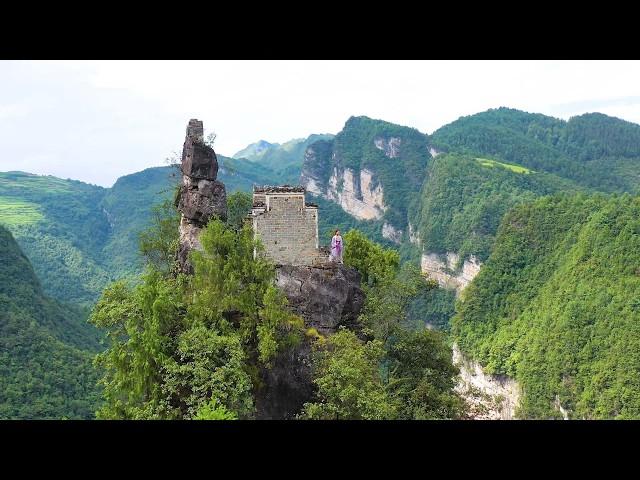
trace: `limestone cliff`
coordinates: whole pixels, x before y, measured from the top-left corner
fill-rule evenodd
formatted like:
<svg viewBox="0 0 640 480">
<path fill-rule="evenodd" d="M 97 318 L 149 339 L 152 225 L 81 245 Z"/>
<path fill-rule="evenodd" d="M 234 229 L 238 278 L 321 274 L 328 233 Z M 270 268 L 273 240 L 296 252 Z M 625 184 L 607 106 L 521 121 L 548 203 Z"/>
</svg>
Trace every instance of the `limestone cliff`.
<svg viewBox="0 0 640 480">
<path fill-rule="evenodd" d="M 320 266 L 299 266 L 283 265 L 278 267 L 276 273 L 277 285 L 287 296 L 291 309 L 304 318 L 306 328 L 315 328 L 322 335 L 334 333 L 338 327 L 342 325 L 354 328 L 364 301 L 364 294 L 360 286 L 360 274 L 355 270 L 340 264 L 330 263 Z"/>
<path fill-rule="evenodd" d="M 212 217 L 226 218 L 227 212 L 225 184 L 216 180 L 218 171 L 218 163 L 214 150 L 203 142 L 204 133 L 202 121 L 191 119 L 187 127 L 186 136 L 183 148 L 181 168 L 183 176 L 179 194 L 176 200 L 176 205 L 181 214 L 181 220 L 179 229 L 180 237 L 180 242 L 178 254 L 178 264 L 181 271 L 191 273 L 192 269 L 187 256 L 191 250 L 201 248 L 198 238 L 202 229 Z"/>
<path fill-rule="evenodd" d="M 439 283 L 440 286 L 444 288 L 455 289 L 458 295 L 468 285 L 479 272 L 482 265 L 473 254 L 469 259 L 465 259 L 461 268 L 458 267 L 460 260 L 459 256 L 455 253 L 451 252 L 447 252 L 445 256 L 433 253 L 423 253 L 421 259 L 421 270 Z"/>
<path fill-rule="evenodd" d="M 338 204 L 346 212 L 359 220 L 380 222 L 377 226 L 381 235 L 396 244 L 400 244 L 406 227 L 407 209 L 410 202 L 420 191 L 425 175 L 427 163 L 431 157 L 427 136 L 413 129 L 365 117 L 350 117 L 342 130 L 332 141 L 323 140 L 309 145 L 305 153 L 300 182 L 309 192 Z"/>
<path fill-rule="evenodd" d="M 455 389 L 465 400 L 469 407 L 468 418 L 480 420 L 486 419 L 497 420 L 508 420 L 515 419 L 515 412 L 520 400 L 521 392 L 519 384 L 513 379 L 504 375 L 490 375 L 485 373 L 479 364 L 465 357 L 455 343 L 453 349 L 453 361 L 460 369 L 460 377 Z"/>
<path fill-rule="evenodd" d="M 321 334 L 325 336 L 335 333 L 340 325 L 357 330 L 357 319 L 364 301 L 364 294 L 360 287 L 360 274 L 356 271 L 338 264 L 328 264 L 321 266 L 300 266 L 284 265 L 278 266 L 276 271 L 278 287 L 285 293 L 291 309 L 303 318 L 306 328 L 314 328 Z M 300 412 L 304 403 L 310 401 L 315 391 L 311 367 L 311 338 L 306 338 L 297 347 L 281 351 L 270 368 L 261 370 L 263 386 L 256 396 L 257 419 L 290 419 Z"/>
</svg>

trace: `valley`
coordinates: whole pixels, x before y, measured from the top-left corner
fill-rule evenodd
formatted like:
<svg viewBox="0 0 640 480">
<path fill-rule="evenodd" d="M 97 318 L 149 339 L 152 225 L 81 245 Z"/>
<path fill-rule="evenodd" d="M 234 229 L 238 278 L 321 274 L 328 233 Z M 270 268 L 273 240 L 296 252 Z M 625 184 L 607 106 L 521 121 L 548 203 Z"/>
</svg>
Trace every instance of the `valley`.
<svg viewBox="0 0 640 480">
<path fill-rule="evenodd" d="M 638 308 L 640 233 L 640 126 L 595 112 L 564 120 L 500 107 L 461 118 L 427 135 L 409 127 L 364 117 L 350 117 L 337 135 L 317 134 L 281 144 L 259 141 L 229 157 L 218 155 L 219 175 L 228 192 L 251 192 L 253 185 L 300 184 L 306 188 L 308 200 L 319 206 L 319 244 L 327 246 L 336 227 L 345 233 L 354 228 L 438 282 L 439 287 L 416 296 L 407 307 L 407 321 L 419 329 L 426 325 L 444 333 L 455 348 L 454 359 L 464 365 L 460 389 L 467 389 L 477 418 L 640 418 Z M 7 286 L 18 273 L 6 273 L 0 285 L 1 299 L 7 306 L 4 341 L 22 363 L 2 362 L 3 378 L 12 385 L 0 400 L 1 417 L 56 416 L 70 407 L 74 418 L 90 418 L 88 398 L 97 406 L 97 390 L 87 386 L 93 378 L 87 359 L 101 349 L 99 332 L 85 320 L 106 287 L 119 279 L 137 285 L 145 263 L 138 250 L 139 234 L 152 224 L 153 206 L 174 201 L 181 174 L 174 166 L 151 168 L 119 178 L 111 188 L 21 172 L 0 172 L 0 233 L 4 234 L 1 253 L 28 276 L 19 296 Z M 16 409 L 17 398 L 61 398 L 49 389 L 59 383 L 45 374 L 53 367 L 43 360 L 37 370 L 44 387 L 35 387 L 26 370 L 29 356 L 66 355 L 69 373 L 83 379 L 66 394 L 80 402 L 72 408 L 63 403 L 42 407 L 36 400 L 22 411 Z M 484 393 L 505 401 L 501 406 L 481 399 Z M 29 393 L 16 393 L 15 385 L 30 385 Z M 23 350 L 27 344 L 40 345 L 42 350 Z M 31 297 L 43 308 L 30 309 Z"/>
</svg>

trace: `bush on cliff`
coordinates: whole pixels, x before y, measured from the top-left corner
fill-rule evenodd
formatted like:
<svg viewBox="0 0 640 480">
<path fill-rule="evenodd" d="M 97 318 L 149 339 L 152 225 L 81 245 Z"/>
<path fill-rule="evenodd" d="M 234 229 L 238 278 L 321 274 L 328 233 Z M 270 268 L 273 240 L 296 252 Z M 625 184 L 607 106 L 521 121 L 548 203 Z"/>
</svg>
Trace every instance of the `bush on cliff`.
<svg viewBox="0 0 640 480">
<path fill-rule="evenodd" d="M 201 234 L 202 252 L 193 252 L 192 259 L 195 272 L 193 276 L 171 276 L 167 268 L 157 268 L 152 261 L 140 284 L 133 288 L 120 281 L 106 289 L 91 315 L 91 322 L 106 330 L 110 347 L 96 357 L 96 364 L 102 369 L 105 405 L 98 412 L 98 418 L 144 419 L 161 418 L 182 419 L 206 416 L 207 405 L 215 404 L 240 418 L 251 418 L 254 412 L 254 395 L 260 384 L 258 372 L 262 368 L 267 368 L 278 351 L 288 345 L 301 328 L 301 320 L 285 309 L 286 299 L 274 286 L 274 266 L 259 256 L 254 259 L 254 249 L 261 249 L 248 226 L 238 232 L 218 220 L 212 220 Z"/>
</svg>

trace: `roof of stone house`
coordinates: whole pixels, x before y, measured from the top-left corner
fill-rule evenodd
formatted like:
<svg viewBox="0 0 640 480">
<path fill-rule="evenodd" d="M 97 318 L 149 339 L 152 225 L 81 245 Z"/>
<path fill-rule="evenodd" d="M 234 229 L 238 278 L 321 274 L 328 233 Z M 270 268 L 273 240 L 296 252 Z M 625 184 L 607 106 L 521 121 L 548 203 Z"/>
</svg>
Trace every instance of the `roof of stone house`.
<svg viewBox="0 0 640 480">
<path fill-rule="evenodd" d="M 276 186 L 270 186 L 267 185 L 263 186 L 253 186 L 253 193 L 305 193 L 306 189 L 302 186 L 292 186 L 288 185 Z"/>
</svg>

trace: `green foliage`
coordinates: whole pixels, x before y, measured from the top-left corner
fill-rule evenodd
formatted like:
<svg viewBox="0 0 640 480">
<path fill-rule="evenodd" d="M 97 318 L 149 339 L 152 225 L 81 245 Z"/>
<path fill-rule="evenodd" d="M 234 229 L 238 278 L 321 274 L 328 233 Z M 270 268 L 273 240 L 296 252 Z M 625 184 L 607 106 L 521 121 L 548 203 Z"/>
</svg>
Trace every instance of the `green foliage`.
<svg viewBox="0 0 640 480">
<path fill-rule="evenodd" d="M 514 205 L 560 191 L 576 191 L 580 189 L 570 182 L 548 174 L 531 172 L 525 175 L 506 168 L 486 168 L 472 157 L 450 154 L 438 156 L 429 167 L 428 179 L 425 183 L 418 208 L 413 213 L 412 224 L 416 225 L 425 250 L 436 253 L 457 252 L 462 260 L 474 254 L 481 262 L 485 260 L 490 254 L 498 226 L 503 215 Z"/>
<path fill-rule="evenodd" d="M 248 193 L 240 191 L 236 191 L 227 197 L 227 224 L 231 227 L 239 230 L 242 228 L 244 220 L 251 211 L 252 205 L 252 195 Z"/>
<path fill-rule="evenodd" d="M 498 233 L 495 249 L 472 284 L 465 291 L 452 323 L 452 331 L 463 350 L 482 363 L 488 372 L 505 373 L 518 379 L 523 389 L 520 416 L 531 418 L 552 418 L 561 416 L 555 406 L 557 400 L 573 418 L 640 418 L 640 384 L 636 373 L 640 368 L 637 299 L 640 293 L 640 279 L 637 266 L 640 262 L 640 198 L 624 195 L 617 197 L 563 195 L 545 198 L 517 207 L 505 216 Z"/>
<path fill-rule="evenodd" d="M 396 415 L 396 406 L 390 402 L 379 374 L 378 366 L 384 355 L 382 342 L 375 340 L 363 344 L 352 331 L 342 329 L 329 338 L 327 348 L 319 351 L 316 365 L 317 371 L 314 381 L 318 388 L 318 401 L 305 404 L 301 418 L 314 419 L 347 420 L 370 419 L 393 419 Z"/>
<path fill-rule="evenodd" d="M 90 366 L 90 354 L 98 347 L 97 331 L 86 327 L 84 314 L 76 309 L 61 305 L 45 296 L 30 264 L 8 231 L 0 226 L 0 419 L 58 419 L 64 416 L 75 419 L 91 419 L 99 401 L 99 391 L 96 387 L 97 375 Z"/>
<path fill-rule="evenodd" d="M 426 326 L 442 330 L 449 330 L 449 320 L 455 315 L 455 291 L 448 289 L 437 287 L 427 289 L 423 289 L 411 300 L 407 309 L 407 324 L 412 326 L 412 328 L 420 329 Z"/>
<path fill-rule="evenodd" d="M 151 216 L 152 214 L 151 226 L 147 229 L 140 233 L 139 247 L 141 254 L 149 265 L 154 269 L 166 274 L 174 270 L 176 259 L 176 252 L 179 245 L 179 230 L 180 218 L 171 201 L 167 199 L 161 204 L 155 205 L 152 209 Z"/>
<path fill-rule="evenodd" d="M 204 406 L 199 409 L 197 415 L 193 418 L 196 420 L 237 420 L 237 416 L 235 413 L 228 411 L 224 405 L 219 403 L 216 399 L 211 399 L 209 403 L 205 404 Z"/>
<path fill-rule="evenodd" d="M 317 401 L 305 405 L 303 418 L 341 419 L 373 418 L 394 419 L 456 418 L 462 410 L 462 402 L 453 390 L 457 370 L 452 365 L 450 348 L 441 334 L 424 330 L 424 322 L 414 331 L 407 311 L 417 297 L 436 286 L 434 282 L 427 282 L 417 268 L 407 263 L 400 266 L 397 252 L 373 243 L 356 230 L 351 230 L 345 237 L 346 252 L 351 251 L 349 261 L 368 281 L 363 287 L 366 293 L 365 303 L 359 319 L 364 334 L 371 338 L 367 343 L 361 342 L 353 332 L 341 331 L 319 344 L 321 349 L 315 362 L 318 391 Z M 420 352 L 423 347 L 429 351 Z"/>
<path fill-rule="evenodd" d="M 463 410 L 463 403 L 459 396 L 455 394 L 454 389 L 459 370 L 452 364 L 450 348 L 441 332 L 423 329 L 416 331 L 402 330 L 397 334 L 388 350 L 387 357 L 388 381 L 387 390 L 398 406 L 398 419 L 447 419 L 458 418 Z"/>
<path fill-rule="evenodd" d="M 209 223 L 200 236 L 203 252 L 193 251 L 194 276 L 172 276 L 150 267 L 140 283 L 133 288 L 120 281 L 107 288 L 93 311 L 90 321 L 107 331 L 110 347 L 95 360 L 105 373 L 103 378 L 105 405 L 98 413 L 99 418 L 192 418 L 208 414 L 219 407 L 206 406 L 213 399 L 226 409 L 241 418 L 251 418 L 254 408 L 253 397 L 260 384 L 257 373 L 262 368 L 268 368 L 275 355 L 290 344 L 292 336 L 301 335 L 301 321 L 285 309 L 286 299 L 274 286 L 274 267 L 261 256 L 254 257 L 254 249 L 261 250 L 247 226 L 238 232 L 216 219 Z"/>
<path fill-rule="evenodd" d="M 386 342 L 388 338 L 407 326 L 407 309 L 418 293 L 434 287 L 434 283 L 427 283 L 417 268 L 409 264 L 404 264 L 400 271 L 377 277 L 375 284 L 365 289 L 367 297 L 359 319 L 365 333 L 372 335 L 376 338 Z"/>
<path fill-rule="evenodd" d="M 527 167 L 537 171 L 552 173 L 587 187 L 609 192 L 618 191 L 637 192 L 640 175 L 640 126 L 623 120 L 596 113 L 571 118 L 568 122 L 539 114 L 534 114 L 506 108 L 499 108 L 462 118 L 437 130 L 431 137 L 432 143 L 440 150 L 473 154 Z"/>
<path fill-rule="evenodd" d="M 385 248 L 378 244 L 368 239 L 364 234 L 357 230 L 353 229 L 343 235 L 344 243 L 345 247 L 344 252 L 344 259 L 345 265 L 352 267 L 359 271 L 362 276 L 362 283 L 366 285 L 373 285 L 377 281 L 393 275 L 399 266 L 399 255 L 397 251 L 389 248 Z"/>
</svg>

